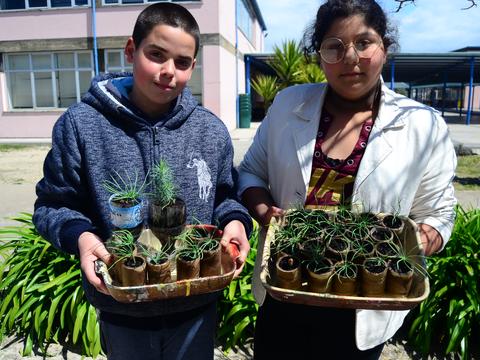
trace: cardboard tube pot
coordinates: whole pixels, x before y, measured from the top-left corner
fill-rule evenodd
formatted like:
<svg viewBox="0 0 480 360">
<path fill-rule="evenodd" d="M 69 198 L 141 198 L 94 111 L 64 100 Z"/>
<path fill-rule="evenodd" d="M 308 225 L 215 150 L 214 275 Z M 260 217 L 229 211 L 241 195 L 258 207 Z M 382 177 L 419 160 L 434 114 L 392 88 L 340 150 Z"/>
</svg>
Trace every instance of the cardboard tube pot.
<svg viewBox="0 0 480 360">
<path fill-rule="evenodd" d="M 164 258 L 160 263 L 153 263 L 147 258 L 147 284 L 156 284 L 167 283 L 171 282 L 171 277 L 170 262 L 168 258 Z"/>
<path fill-rule="evenodd" d="M 332 292 L 337 295 L 351 296 L 355 296 L 357 293 L 357 286 L 358 270 L 357 265 L 351 262 L 346 262 L 342 261 L 335 264 L 335 274 L 333 275 Z"/>
<path fill-rule="evenodd" d="M 199 278 L 200 274 L 200 258 L 192 259 L 184 258 L 180 256 L 177 256 L 176 263 L 177 281 L 182 280 Z"/>
<path fill-rule="evenodd" d="M 405 222 L 403 218 L 399 216 L 391 215 L 393 214 L 389 214 L 385 216 L 384 216 L 382 220 L 382 225 L 391 230 L 399 237 L 403 232 L 405 224 Z"/>
<path fill-rule="evenodd" d="M 138 256 L 137 256 L 123 260 L 121 268 L 121 282 L 122 286 L 140 286 L 145 285 L 146 273 L 146 263 L 144 259 Z"/>
<path fill-rule="evenodd" d="M 298 290 L 301 286 L 301 270 L 300 263 L 299 259 L 293 256 L 287 256 L 282 257 L 277 260 L 276 265 L 277 282 L 277 286 L 282 288 L 294 290 Z"/>
<path fill-rule="evenodd" d="M 347 240 L 341 237 L 335 237 L 329 241 L 326 247 L 326 256 L 334 260 L 339 261 L 346 258 L 349 252 L 349 244 Z"/>
<path fill-rule="evenodd" d="M 204 248 L 202 258 L 200 262 L 200 277 L 215 276 L 220 275 L 222 270 L 221 263 L 221 246 L 219 241 L 215 240 L 215 242 L 209 242 L 209 244 L 213 244 L 216 246 L 210 245 L 211 248 Z"/>
<path fill-rule="evenodd" d="M 363 296 L 370 297 L 379 297 L 384 295 L 387 276 L 387 265 L 384 259 L 378 258 L 367 258 L 363 263 L 361 271 L 361 292 Z"/>
<path fill-rule="evenodd" d="M 308 284 L 308 291 L 318 293 L 326 293 L 330 292 L 331 288 L 333 271 L 333 263 L 328 258 L 323 258 L 322 260 L 308 263 L 306 267 L 307 272 Z"/>
<path fill-rule="evenodd" d="M 413 268 L 410 263 L 409 265 L 403 260 L 397 259 L 393 259 L 390 263 L 388 270 L 386 289 L 388 293 L 394 296 L 399 297 L 407 297 L 410 291 L 413 280 Z"/>
</svg>

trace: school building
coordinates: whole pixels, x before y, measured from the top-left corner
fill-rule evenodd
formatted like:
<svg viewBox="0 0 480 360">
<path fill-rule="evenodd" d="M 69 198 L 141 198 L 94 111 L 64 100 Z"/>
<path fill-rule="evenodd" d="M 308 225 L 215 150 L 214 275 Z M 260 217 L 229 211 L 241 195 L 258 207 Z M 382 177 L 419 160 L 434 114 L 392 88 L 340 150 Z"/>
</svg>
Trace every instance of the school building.
<svg viewBox="0 0 480 360">
<path fill-rule="evenodd" d="M 131 65 L 125 62 L 123 48 L 127 39 L 131 34 L 136 18 L 143 8 L 156 1 L 148 0 L 0 0 L 0 141 L 18 140 L 29 141 L 50 140 L 53 124 L 68 106 L 78 101 L 88 89 L 92 77 L 99 73 L 131 70 Z M 188 9 L 198 21 L 201 32 L 201 45 L 190 84 L 192 91 L 199 101 L 223 120 L 229 129 L 237 128 L 239 121 L 239 94 L 245 93 L 245 73 L 244 54 L 262 53 L 266 27 L 256 0 L 165 0 L 179 3 Z"/>
</svg>

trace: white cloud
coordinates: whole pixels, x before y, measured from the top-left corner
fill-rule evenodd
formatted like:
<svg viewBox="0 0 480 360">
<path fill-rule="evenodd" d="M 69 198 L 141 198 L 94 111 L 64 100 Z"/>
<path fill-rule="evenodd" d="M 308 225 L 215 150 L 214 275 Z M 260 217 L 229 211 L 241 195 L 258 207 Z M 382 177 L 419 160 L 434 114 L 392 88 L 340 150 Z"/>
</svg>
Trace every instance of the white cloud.
<svg viewBox="0 0 480 360">
<path fill-rule="evenodd" d="M 480 46 L 480 23 L 478 20 L 480 17 L 480 8 L 474 8 L 467 10 L 461 10 L 468 4 L 466 0 L 417 0 L 417 5 L 409 7 L 408 11 L 390 14 L 391 18 L 395 19 L 398 23 L 400 42 L 402 52 L 445 52 L 460 48 L 467 46 Z"/>
<path fill-rule="evenodd" d="M 398 26 L 400 47 L 402 52 L 442 52 L 449 51 L 467 46 L 480 46 L 480 7 L 473 8 L 468 10 L 460 10 L 468 5 L 467 0 L 416 0 L 416 6 L 410 5 L 406 6 L 398 13 L 394 12 L 398 3 L 393 0 L 379 0 L 381 4 L 387 12 L 387 16 Z M 257 0 L 267 27 L 268 35 L 266 39 L 266 52 L 272 51 L 273 45 L 280 45 L 283 40 L 290 39 L 300 40 L 306 27 L 315 19 L 316 11 L 323 0 Z"/>
</svg>

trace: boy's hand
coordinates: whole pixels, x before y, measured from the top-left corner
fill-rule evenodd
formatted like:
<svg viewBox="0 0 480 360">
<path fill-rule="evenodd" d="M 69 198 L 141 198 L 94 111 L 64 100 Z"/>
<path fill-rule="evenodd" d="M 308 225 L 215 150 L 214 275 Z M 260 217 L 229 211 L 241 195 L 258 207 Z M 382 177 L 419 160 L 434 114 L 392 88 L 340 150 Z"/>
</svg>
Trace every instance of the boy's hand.
<svg viewBox="0 0 480 360">
<path fill-rule="evenodd" d="M 96 235 L 90 232 L 83 232 L 78 239 L 78 245 L 80 256 L 80 261 L 81 267 L 87 279 L 98 291 L 107 295 L 110 295 L 104 283 L 97 275 L 95 271 L 95 266 L 94 262 L 99 259 L 100 259 L 106 263 L 109 263 L 111 255 L 109 254 L 100 238 Z"/>
<path fill-rule="evenodd" d="M 234 275 L 235 277 L 239 275 L 242 270 L 249 251 L 250 247 L 243 224 L 237 220 L 233 220 L 226 225 L 223 231 L 223 235 L 221 241 L 222 246 L 228 250 L 228 247 L 233 245 L 238 246 L 239 250 L 239 254 L 236 258 L 236 262 L 237 268 Z"/>
</svg>

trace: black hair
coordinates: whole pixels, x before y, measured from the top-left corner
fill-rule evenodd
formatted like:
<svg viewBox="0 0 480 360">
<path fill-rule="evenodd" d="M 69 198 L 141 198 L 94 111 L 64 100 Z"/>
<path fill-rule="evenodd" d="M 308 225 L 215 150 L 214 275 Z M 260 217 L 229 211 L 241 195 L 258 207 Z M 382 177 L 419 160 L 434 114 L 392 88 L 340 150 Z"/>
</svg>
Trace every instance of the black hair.
<svg viewBox="0 0 480 360">
<path fill-rule="evenodd" d="M 305 55 L 316 53 L 320 49 L 321 43 L 335 20 L 357 15 L 362 15 L 367 26 L 371 27 L 379 34 L 382 39 L 385 49 L 397 44 L 396 37 L 396 32 L 395 28 L 389 25 L 385 12 L 375 0 L 327 0 L 324 4 L 319 7 L 314 23 L 306 30 L 303 39 L 304 51 Z"/>
<path fill-rule="evenodd" d="M 139 15 L 135 24 L 132 36 L 135 46 L 139 47 L 143 39 L 147 37 L 155 26 L 160 25 L 166 25 L 180 28 L 193 37 L 195 41 L 195 52 L 194 56 L 196 57 L 199 48 L 200 32 L 198 24 L 192 14 L 187 9 L 180 5 L 168 2 L 164 2 L 160 3 L 155 3 L 145 8 Z"/>
</svg>

